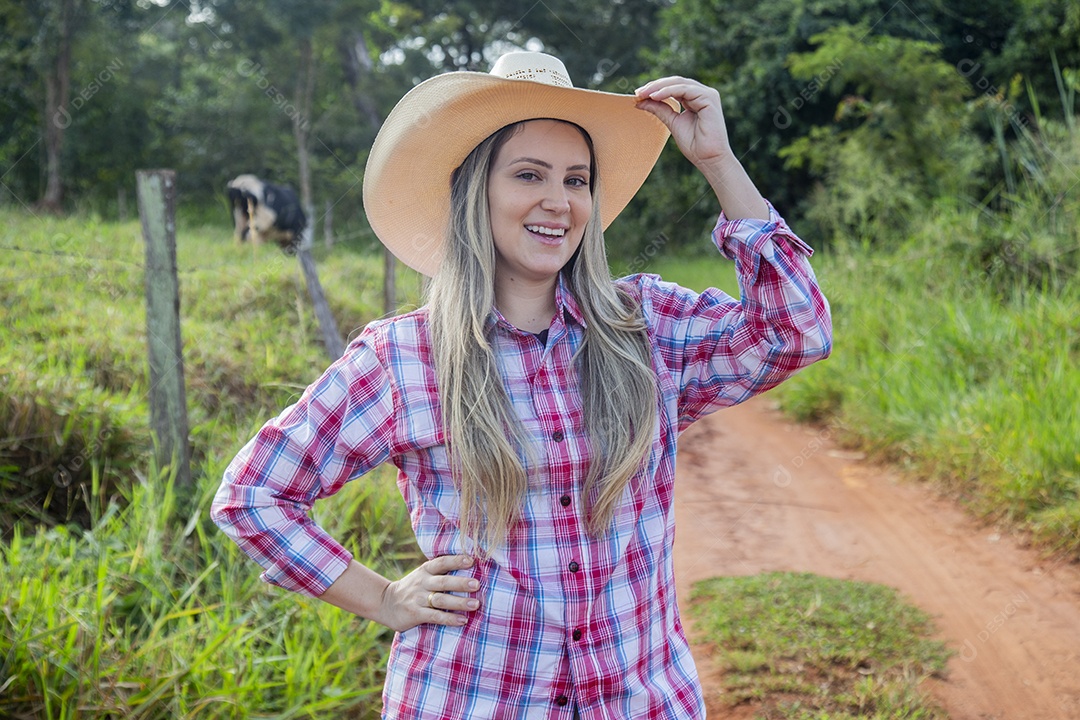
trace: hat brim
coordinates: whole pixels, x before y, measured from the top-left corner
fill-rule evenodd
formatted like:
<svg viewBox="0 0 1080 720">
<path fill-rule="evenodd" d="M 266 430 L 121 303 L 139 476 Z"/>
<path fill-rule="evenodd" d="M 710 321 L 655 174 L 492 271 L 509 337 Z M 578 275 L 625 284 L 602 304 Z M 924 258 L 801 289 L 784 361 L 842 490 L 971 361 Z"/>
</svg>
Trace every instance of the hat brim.
<svg viewBox="0 0 1080 720">
<path fill-rule="evenodd" d="M 593 143 L 597 168 L 603 179 L 600 204 L 604 229 L 626 206 L 647 178 L 669 135 L 667 127 L 649 112 L 637 108 L 634 96 L 504 78 L 476 72 L 455 72 L 436 76 L 417 85 L 402 98 L 384 122 L 371 149 L 364 173 L 363 198 L 368 221 L 379 238 L 403 263 L 428 276 L 434 275 L 442 256 L 449 216 L 450 175 L 479 143 L 503 126 L 530 119 L 551 118 L 573 122 L 588 131 Z"/>
</svg>

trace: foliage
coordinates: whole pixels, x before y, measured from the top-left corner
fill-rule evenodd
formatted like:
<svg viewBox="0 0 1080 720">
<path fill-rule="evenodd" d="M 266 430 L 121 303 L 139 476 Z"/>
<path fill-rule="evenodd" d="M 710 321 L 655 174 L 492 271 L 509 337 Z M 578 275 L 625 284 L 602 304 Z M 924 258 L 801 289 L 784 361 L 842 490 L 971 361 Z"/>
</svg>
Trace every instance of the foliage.
<svg viewBox="0 0 1080 720">
<path fill-rule="evenodd" d="M 790 55 L 787 62 L 795 79 L 816 82 L 823 77 L 822 86 L 841 99 L 836 109 L 836 125 L 812 128 L 810 134 L 779 150 L 791 168 L 809 167 L 824 182 L 811 197 L 806 215 L 826 238 L 848 235 L 873 239 L 898 231 L 902 236 L 910 219 L 937 197 L 968 197 L 976 186 L 987 152 L 970 132 L 970 110 L 965 100 L 971 89 L 964 78 L 940 58 L 940 47 L 927 42 L 870 34 L 866 26 L 838 25 L 810 39 L 817 49 L 810 53 Z"/>
<path fill-rule="evenodd" d="M 892 588 L 804 574 L 769 573 L 744 578 L 716 578 L 695 584 L 691 608 L 695 631 L 714 648 L 716 660 L 723 671 L 724 697 L 733 705 L 752 703 L 760 708 L 757 717 L 915 719 L 945 718 L 945 713 L 919 694 L 918 682 L 943 672 L 948 653 L 940 642 L 929 639 L 934 632 L 928 615 L 903 601 Z"/>
<path fill-rule="evenodd" d="M 1053 55 L 1065 70 L 1079 67 L 1075 8 L 1063 0 L 964 0 L 946 5 L 934 1 L 828 0 L 813 2 L 686 0 L 633 0 L 603 4 L 550 0 L 527 7 L 481 0 L 459 2 L 340 0 L 315 6 L 294 1 L 222 0 L 197 6 L 99 0 L 79 3 L 81 16 L 73 48 L 71 125 L 65 137 L 64 176 L 72 206 L 114 217 L 133 204 L 132 172 L 142 167 L 173 167 L 191 212 L 206 218 L 225 214 L 221 188 L 230 177 L 249 171 L 279 182 L 299 184 L 293 119 L 307 127 L 317 224 L 332 206 L 336 231 L 364 248 L 375 245 L 358 192 L 366 155 L 382 118 L 409 86 L 447 69 L 483 70 L 499 52 L 520 47 L 549 49 L 563 57 L 577 84 L 625 93 L 651 77 L 673 73 L 696 77 L 721 89 L 734 146 L 764 193 L 791 217 L 814 211 L 816 227 L 884 223 L 941 189 L 934 165 L 960 159 L 962 165 L 945 180 L 972 189 L 973 200 L 988 193 L 998 178 L 978 172 L 990 154 L 970 155 L 992 136 L 984 123 L 967 128 L 967 112 L 951 115 L 951 96 L 906 92 L 886 105 L 853 103 L 839 120 L 835 111 L 846 91 L 835 78 L 844 67 L 826 60 L 808 79 L 787 65 L 789 56 L 810 54 L 813 38 L 833 28 L 860 25 L 868 31 L 859 63 L 873 64 L 873 50 L 890 49 L 887 42 L 933 42 L 940 47 L 939 65 L 986 99 L 1014 86 L 1019 72 L 1033 92 L 1011 98 L 1018 115 L 1055 102 L 1058 91 L 1045 65 Z M 45 37 L 56 33 L 55 0 L 35 6 L 0 0 L 0 24 L 8 41 L 0 52 L 0 164 L 4 169 L 4 202 L 31 206 L 43 191 L 44 157 L 37 145 L 45 122 L 43 73 L 49 61 Z M 659 242 L 672 249 L 690 244 L 708 229 L 718 210 L 704 181 L 673 148 L 667 148 L 649 182 L 610 233 L 615 254 L 627 260 Z M 876 121 L 881 111 L 918 117 L 928 107 L 941 141 L 873 143 L 893 135 L 851 134 L 855 120 Z M 315 96 L 310 116 L 298 118 L 299 46 L 307 38 L 314 48 Z M 821 142 L 838 167 L 816 171 L 806 149 L 801 166 L 788 165 L 778 152 Z M 918 88 L 883 58 L 877 64 L 890 78 L 889 88 Z M 903 68 L 924 71 L 931 66 L 905 55 Z M 897 169 L 892 160 L 911 151 L 917 155 Z M 888 208 L 873 208 L 875 196 L 890 199 Z M 940 158 L 927 150 L 941 146 Z"/>
<path fill-rule="evenodd" d="M 961 83 L 988 83 L 985 62 L 1001 53 L 1003 37 L 1019 13 L 1016 0 L 941 3 L 858 0 L 815 2 L 687 0 L 667 8 L 661 15 L 659 50 L 643 50 L 654 75 L 675 74 L 696 77 L 720 90 L 733 147 L 762 192 L 793 221 L 832 196 L 814 189 L 824 175 L 808 162 L 794 168 L 779 155 L 781 149 L 797 142 L 813 145 L 850 126 L 855 116 L 835 117 L 846 90 L 835 78 L 853 62 L 892 77 L 892 85 L 903 85 L 899 69 L 890 66 L 891 57 L 874 57 L 870 48 L 894 50 L 890 43 L 913 49 L 928 41 L 941 45 L 943 54 L 933 71 L 947 70 Z M 630 208 L 639 225 L 631 234 L 644 239 L 630 251 L 637 252 L 660 233 L 680 244 L 693 243 L 697 232 L 715 219 L 715 208 L 687 163 L 661 161 L 645 191 Z M 788 65 L 788 57 L 813 51 L 812 39 L 832 29 L 862 25 L 864 34 L 858 56 L 849 60 L 819 52 L 815 70 L 798 77 Z M 864 173 L 847 184 L 854 190 L 866 176 L 876 177 L 891 157 L 873 154 L 877 147 L 862 149 L 853 143 L 839 160 Z M 894 111 L 920 115 L 938 99 L 911 82 L 902 99 L 893 103 Z M 923 195 L 923 187 L 907 188 L 923 178 L 888 177 L 880 191 L 903 191 L 900 204 L 910 195 Z M 943 109 L 935 123 L 948 130 L 947 143 L 975 144 L 976 138 L 963 138 L 949 124 L 948 110 Z M 983 69 L 965 76 L 953 68 L 964 60 Z M 940 144 L 936 137 L 916 150 L 928 153 Z M 948 150 L 969 159 L 963 146 Z M 929 65 L 916 63 L 914 69 L 927 74 Z M 840 151 L 831 143 L 830 164 Z M 969 177 L 966 166 L 955 177 Z M 889 153 L 904 153 L 904 147 L 895 147 Z M 963 111 L 954 122 L 963 125 Z M 944 78 L 936 78 L 935 87 L 942 85 Z M 620 235 L 620 247 L 628 242 Z"/>
<path fill-rule="evenodd" d="M 971 80 L 982 91 L 994 96 L 996 88 L 1007 87 L 1013 77 L 1020 76 L 1032 86 L 1031 95 L 1016 99 L 1021 113 L 1034 114 L 1039 105 L 1048 113 L 1048 117 L 1059 120 L 1066 119 L 1073 111 L 1063 109 L 1057 101 L 1058 89 L 1054 76 L 1047 68 L 1053 56 L 1063 68 L 1080 69 L 1080 5 L 1070 0 L 1020 0 L 1018 10 L 1010 23 L 1002 23 L 999 28 L 1008 32 L 1002 41 L 1000 53 L 982 57 L 980 62 L 973 63 L 968 71 Z"/>
<path fill-rule="evenodd" d="M 377 717 L 389 631 L 318 602 L 268 587 L 258 580 L 258 570 L 208 520 L 208 507 L 227 461 L 265 419 L 289 403 L 327 364 L 295 259 L 269 247 L 237 246 L 228 228 L 179 226 L 178 234 L 182 319 L 195 487 L 182 490 L 151 464 L 147 426 L 143 282 L 139 225 L 106 223 L 92 216 L 57 218 L 0 209 L 0 376 L 5 391 L 0 394 L 0 485 L 3 540 L 0 544 L 0 688 L 0 717 L 95 718 Z M 407 514 L 389 468 L 381 468 L 315 508 L 317 518 L 364 562 L 385 576 L 398 577 L 419 561 Z M 380 313 L 379 261 L 338 247 L 331 255 L 319 253 L 321 278 L 340 328 L 349 334 Z M 417 278 L 403 270 L 398 286 L 416 298 Z"/>
</svg>

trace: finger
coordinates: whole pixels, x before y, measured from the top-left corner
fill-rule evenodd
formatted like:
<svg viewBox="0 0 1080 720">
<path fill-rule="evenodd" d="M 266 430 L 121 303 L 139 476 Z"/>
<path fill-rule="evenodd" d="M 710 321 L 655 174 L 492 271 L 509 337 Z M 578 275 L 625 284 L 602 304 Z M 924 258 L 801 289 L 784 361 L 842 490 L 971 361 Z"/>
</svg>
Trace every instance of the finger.
<svg viewBox="0 0 1080 720">
<path fill-rule="evenodd" d="M 442 625 L 453 626 L 464 626 L 468 621 L 468 616 L 455 612 L 446 612 L 439 610 L 428 610 L 425 614 L 423 622 Z"/>
<path fill-rule="evenodd" d="M 670 99 L 676 100 L 689 109 L 696 112 L 712 106 L 718 106 L 720 102 L 719 93 L 713 89 L 697 83 L 691 84 L 678 84 L 666 86 L 656 90 L 648 95 L 648 99 L 659 101 Z"/>
<path fill-rule="evenodd" d="M 466 555 L 444 555 L 432 559 L 426 562 L 422 566 L 426 572 L 432 575 L 444 575 L 447 573 L 472 566 L 473 562 L 473 557 Z"/>
<path fill-rule="evenodd" d="M 446 611 L 468 612 L 476 610 L 480 607 L 479 601 L 474 598 L 466 597 L 440 592 L 429 594 L 430 602 L 430 607 L 437 610 Z"/>
<path fill-rule="evenodd" d="M 654 115 L 670 129 L 671 125 L 680 114 L 672 109 L 667 103 L 663 102 L 645 99 L 647 100 L 639 100 L 635 106 Z"/>
<path fill-rule="evenodd" d="M 693 97 L 702 96 L 711 93 L 718 94 L 714 89 L 695 80 L 674 76 L 649 83 L 635 90 L 635 96 L 640 99 L 653 99 L 658 100 L 666 98 Z"/>
<path fill-rule="evenodd" d="M 479 581 L 474 578 L 466 576 L 444 575 L 434 576 L 424 584 L 429 591 L 446 592 L 471 593 L 477 591 L 480 586 Z"/>
<path fill-rule="evenodd" d="M 661 78 L 655 79 L 636 89 L 634 94 L 639 98 L 645 98 L 662 88 L 674 84 L 679 84 L 688 82 L 687 78 L 680 76 L 669 76 Z"/>
</svg>

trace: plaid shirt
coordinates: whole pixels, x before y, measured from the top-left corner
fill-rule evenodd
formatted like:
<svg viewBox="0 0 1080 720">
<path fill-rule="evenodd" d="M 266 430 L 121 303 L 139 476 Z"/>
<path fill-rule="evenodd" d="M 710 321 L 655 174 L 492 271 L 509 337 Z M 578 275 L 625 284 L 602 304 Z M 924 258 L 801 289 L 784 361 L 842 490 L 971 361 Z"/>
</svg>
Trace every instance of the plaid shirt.
<svg viewBox="0 0 1080 720">
<path fill-rule="evenodd" d="M 583 341 L 586 322 L 561 280 L 547 342 L 515 328 L 494 311 L 492 338 L 509 397 L 538 453 L 528 471 L 530 484 L 520 521 L 491 559 L 457 572 L 478 578 L 480 607 L 462 628 L 425 624 L 394 636 L 384 692 L 384 718 L 551 718 L 595 720 L 704 717 L 703 696 L 676 605 L 672 560 L 676 442 L 680 432 L 701 416 L 766 391 L 831 351 L 830 311 L 806 259 L 812 252 L 770 207 L 771 220 L 720 220 L 712 236 L 723 254 L 737 263 L 742 302 L 714 289 L 698 294 L 650 275 L 635 275 L 616 281 L 640 298 L 653 348 L 658 420 L 650 455 L 627 489 L 608 533 L 598 539 L 586 533 L 581 491 L 590 455 L 573 357 Z M 301 399 L 264 427 L 230 464 L 214 503 L 213 519 L 265 569 L 265 581 L 316 597 L 345 570 L 352 556 L 307 517 L 312 504 L 385 461 L 394 463 L 420 548 L 429 557 L 469 551 L 459 530 L 459 501 L 449 470 L 424 308 L 412 313 L 371 323 Z"/>
</svg>

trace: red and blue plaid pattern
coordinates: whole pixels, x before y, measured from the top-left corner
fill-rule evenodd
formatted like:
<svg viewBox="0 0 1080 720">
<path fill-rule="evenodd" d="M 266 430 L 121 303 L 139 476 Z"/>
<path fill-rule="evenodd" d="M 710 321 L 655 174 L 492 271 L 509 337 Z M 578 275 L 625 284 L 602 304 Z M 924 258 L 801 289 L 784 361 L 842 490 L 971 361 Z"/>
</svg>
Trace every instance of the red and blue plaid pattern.
<svg viewBox="0 0 1080 720">
<path fill-rule="evenodd" d="M 723 254 L 736 262 L 742 297 L 739 301 L 714 288 L 700 295 L 650 275 L 635 275 L 617 281 L 640 298 L 654 349 L 658 421 L 649 457 L 629 485 L 608 533 L 598 539 L 586 533 L 582 485 L 591 457 L 573 357 L 583 341 L 586 321 L 561 281 L 547 342 L 513 327 L 494 310 L 492 339 L 509 395 L 535 451 L 528 469 L 530 486 L 521 517 L 504 546 L 463 572 L 480 580 L 480 607 L 463 627 L 423 625 L 394 636 L 384 693 L 384 718 L 554 718 L 594 720 L 704 717 L 704 705 L 697 674 L 678 614 L 672 565 L 674 483 L 677 436 L 695 419 L 769 389 L 831 351 L 830 311 L 807 260 L 811 251 L 770 207 L 771 221 L 720 219 L 712 236 Z M 351 555 L 307 517 L 312 505 L 383 462 L 393 462 L 419 545 L 428 557 L 472 551 L 459 531 L 459 501 L 449 471 L 424 308 L 408 314 L 371 323 L 303 397 L 260 431 L 229 466 L 213 506 L 214 521 L 265 569 L 265 581 L 312 596 L 320 595 L 346 568 Z"/>
</svg>

